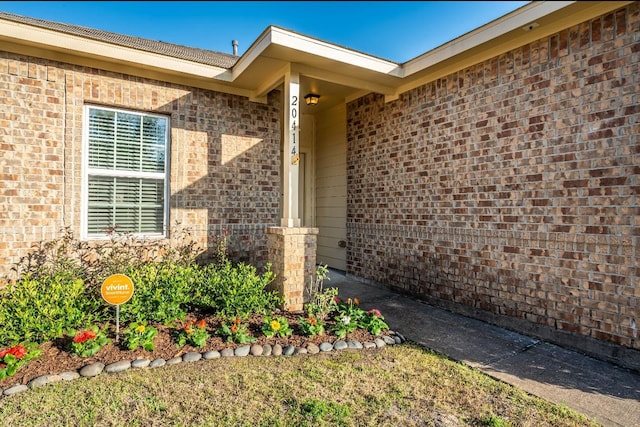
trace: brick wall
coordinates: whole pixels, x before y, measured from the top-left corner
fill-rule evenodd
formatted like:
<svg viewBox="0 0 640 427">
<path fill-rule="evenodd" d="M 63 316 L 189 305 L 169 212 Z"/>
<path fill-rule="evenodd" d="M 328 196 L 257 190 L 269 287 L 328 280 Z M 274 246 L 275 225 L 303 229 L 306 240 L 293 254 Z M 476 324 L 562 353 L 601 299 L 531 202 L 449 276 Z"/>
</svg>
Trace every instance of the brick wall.
<svg viewBox="0 0 640 427">
<path fill-rule="evenodd" d="M 588 348 L 595 340 L 640 349 L 636 329 L 640 324 L 640 205 L 640 46 L 638 2 L 619 11 L 566 30 L 402 94 L 398 100 L 386 104 L 381 96 L 371 94 L 348 104 L 348 272 L 473 315 Z"/>
<path fill-rule="evenodd" d="M 170 226 L 189 227 L 194 238 L 204 246 L 213 244 L 226 232 L 229 251 L 234 258 L 259 263 L 266 261 L 266 226 L 279 224 L 280 174 L 280 97 L 277 92 L 270 95 L 268 104 L 253 103 L 242 97 L 19 55 L 0 51 L 0 149 L 0 278 L 12 278 L 11 268 L 35 243 L 60 237 L 63 227 L 70 227 L 75 236 L 80 236 L 82 177 L 82 117 L 84 104 L 93 104 L 165 114 L 171 118 Z"/>
</svg>

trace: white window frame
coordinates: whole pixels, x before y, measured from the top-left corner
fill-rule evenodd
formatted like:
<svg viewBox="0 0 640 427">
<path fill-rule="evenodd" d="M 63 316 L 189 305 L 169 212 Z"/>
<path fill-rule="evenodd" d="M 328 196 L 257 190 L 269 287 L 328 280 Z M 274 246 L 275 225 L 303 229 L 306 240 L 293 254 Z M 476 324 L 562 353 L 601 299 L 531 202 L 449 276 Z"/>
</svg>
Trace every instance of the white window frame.
<svg viewBox="0 0 640 427">
<path fill-rule="evenodd" d="M 92 105 L 85 105 L 83 109 L 83 133 L 82 156 L 82 189 L 81 212 L 81 239 L 86 240 L 104 240 L 109 238 L 108 233 L 100 234 L 89 234 L 88 226 L 89 206 L 89 176 L 95 176 L 162 179 L 164 184 L 164 196 L 162 233 L 131 233 L 137 238 L 164 238 L 168 237 L 170 185 L 170 161 L 171 143 L 170 138 L 171 122 L 168 116 L 140 111 Z M 147 117 L 157 117 L 166 121 L 164 164 L 164 172 L 147 172 L 124 170 L 108 170 L 89 167 L 89 114 L 91 109 L 104 110 Z"/>
</svg>

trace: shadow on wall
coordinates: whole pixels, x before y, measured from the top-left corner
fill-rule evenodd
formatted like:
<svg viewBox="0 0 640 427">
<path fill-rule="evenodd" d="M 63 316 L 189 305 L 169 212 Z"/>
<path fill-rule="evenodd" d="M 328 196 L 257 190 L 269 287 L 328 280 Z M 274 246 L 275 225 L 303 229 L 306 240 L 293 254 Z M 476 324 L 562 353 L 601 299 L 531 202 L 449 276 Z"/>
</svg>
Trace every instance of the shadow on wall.
<svg viewBox="0 0 640 427">
<path fill-rule="evenodd" d="M 198 259 L 205 262 L 216 258 L 222 244 L 231 260 L 246 262 L 261 267 L 267 260 L 266 227 L 279 224 L 280 210 L 280 96 L 279 91 L 270 92 L 267 104 L 253 103 L 245 97 L 195 89 L 182 97 L 160 108 L 159 112 L 171 112 L 171 169 L 170 224 L 179 223 L 192 231 L 199 244 L 206 244 L 206 250 Z"/>
</svg>

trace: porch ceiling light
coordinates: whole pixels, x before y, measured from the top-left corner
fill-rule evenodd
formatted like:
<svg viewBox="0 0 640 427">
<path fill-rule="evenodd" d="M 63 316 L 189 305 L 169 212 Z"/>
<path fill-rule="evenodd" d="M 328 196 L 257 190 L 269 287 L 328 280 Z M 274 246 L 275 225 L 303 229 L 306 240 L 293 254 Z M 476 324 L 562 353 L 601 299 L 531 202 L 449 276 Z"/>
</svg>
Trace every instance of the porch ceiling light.
<svg viewBox="0 0 640 427">
<path fill-rule="evenodd" d="M 304 96 L 307 105 L 317 105 L 319 101 L 320 96 L 316 94 L 310 93 Z"/>
</svg>

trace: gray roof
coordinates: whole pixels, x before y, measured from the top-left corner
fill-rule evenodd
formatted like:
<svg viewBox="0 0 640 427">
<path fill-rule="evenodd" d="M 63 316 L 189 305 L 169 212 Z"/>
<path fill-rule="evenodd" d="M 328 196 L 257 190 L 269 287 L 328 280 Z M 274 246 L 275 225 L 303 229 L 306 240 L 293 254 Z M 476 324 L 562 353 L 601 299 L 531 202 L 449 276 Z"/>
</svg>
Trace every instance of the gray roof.
<svg viewBox="0 0 640 427">
<path fill-rule="evenodd" d="M 26 17 L 0 11 L 0 19 L 3 19 L 69 34 L 75 35 L 99 41 L 118 45 L 148 52 L 160 54 L 176 58 L 208 65 L 229 69 L 238 61 L 239 57 L 229 54 L 202 49 L 131 36 L 80 26 Z"/>
</svg>

